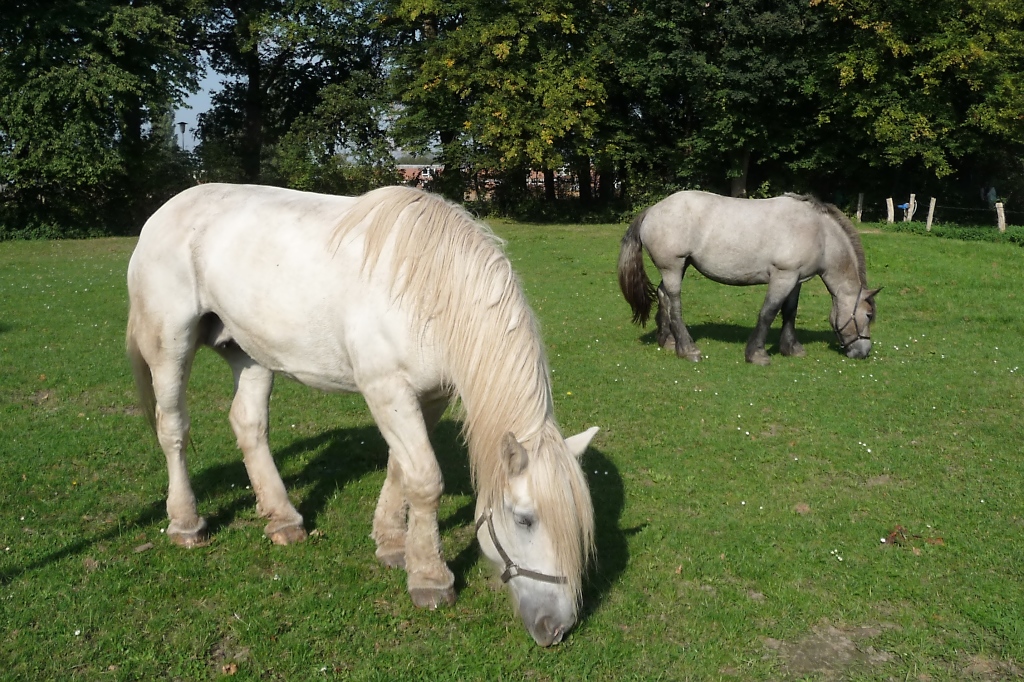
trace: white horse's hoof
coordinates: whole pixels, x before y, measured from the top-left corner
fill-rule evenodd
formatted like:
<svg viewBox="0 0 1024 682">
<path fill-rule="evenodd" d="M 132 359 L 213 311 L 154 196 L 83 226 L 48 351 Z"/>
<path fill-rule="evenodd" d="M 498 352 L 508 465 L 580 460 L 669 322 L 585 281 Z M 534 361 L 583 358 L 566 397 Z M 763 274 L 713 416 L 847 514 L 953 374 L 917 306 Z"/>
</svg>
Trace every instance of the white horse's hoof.
<svg viewBox="0 0 1024 682">
<path fill-rule="evenodd" d="M 425 608 L 433 610 L 444 604 L 451 606 L 456 603 L 456 596 L 454 587 L 449 587 L 445 588 L 410 588 L 409 593 L 414 605 L 420 608 Z"/>
<path fill-rule="evenodd" d="M 304 528 L 301 524 L 295 525 L 291 525 L 278 528 L 272 528 L 273 524 L 268 524 L 265 530 L 265 534 L 275 545 L 289 545 L 298 543 L 307 539 L 308 535 Z"/>
<path fill-rule="evenodd" d="M 189 549 L 199 547 L 208 546 L 210 539 L 205 519 L 200 517 L 195 525 L 191 528 L 187 529 L 183 529 L 174 522 L 169 525 L 166 534 L 170 541 L 181 547 Z"/>
<path fill-rule="evenodd" d="M 386 550 L 378 549 L 375 554 L 379 562 L 387 568 L 405 568 L 405 554 L 404 549 L 400 550 Z"/>
</svg>

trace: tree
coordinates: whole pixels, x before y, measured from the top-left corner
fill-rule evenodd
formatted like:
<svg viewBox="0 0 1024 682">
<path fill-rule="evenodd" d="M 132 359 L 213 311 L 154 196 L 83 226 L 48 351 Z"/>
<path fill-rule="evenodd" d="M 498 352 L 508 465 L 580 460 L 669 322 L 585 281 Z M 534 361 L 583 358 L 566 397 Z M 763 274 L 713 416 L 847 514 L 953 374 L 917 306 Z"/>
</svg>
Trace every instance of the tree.
<svg viewBox="0 0 1024 682">
<path fill-rule="evenodd" d="M 921 184 L 943 182 L 964 192 L 996 181 L 996 176 L 1023 189 L 1020 160 L 1024 155 L 1024 6 L 1012 0 L 914 0 L 898 3 L 875 0 L 812 0 L 812 4 L 828 13 L 841 36 L 823 62 L 815 85 L 826 103 L 819 118 L 849 130 L 852 142 L 845 155 L 860 160 L 860 168 L 881 170 L 891 183 L 897 174 Z"/>
<path fill-rule="evenodd" d="M 4 234 L 61 234 L 68 228 L 130 230 L 162 191 L 145 183 L 142 169 L 167 159 L 166 139 L 158 133 L 158 124 L 185 92 L 195 87 L 196 65 L 190 47 L 182 37 L 187 15 L 183 4 L 112 1 L 69 4 L 57 12 L 42 3 L 8 0 L 0 28 L 0 152 L 0 220 Z"/>
<path fill-rule="evenodd" d="M 609 50 L 602 77 L 609 90 L 609 111 L 601 130 L 617 163 L 628 169 L 634 183 L 649 186 L 655 197 L 671 188 L 694 187 L 731 191 L 734 195 L 746 195 L 748 172 L 760 182 L 792 187 L 795 163 L 814 140 L 814 104 L 806 87 L 820 33 L 820 24 L 804 2 L 796 0 L 712 0 L 696 3 L 680 3 L 669 0 L 611 3 L 609 18 L 603 25 Z"/>
<path fill-rule="evenodd" d="M 212 69 L 226 77 L 223 89 L 214 96 L 211 110 L 199 118 L 200 148 L 209 179 L 300 185 L 310 189 L 346 191 L 342 177 L 332 170 L 345 167 L 376 166 L 385 170 L 390 156 L 386 149 L 384 82 L 381 46 L 373 29 L 372 3 L 351 3 L 340 0 L 261 0 L 257 2 L 213 1 L 204 17 L 205 43 Z"/>
<path fill-rule="evenodd" d="M 420 151 L 436 148 L 447 177 L 456 179 L 449 193 L 461 195 L 461 172 L 500 172 L 503 177 L 502 189 L 521 194 L 528 169 L 554 170 L 569 164 L 585 167 L 589 179 L 590 156 L 594 153 L 594 132 L 605 93 L 596 71 L 593 4 L 582 0 L 508 0 L 462 0 L 451 4 L 430 0 L 393 0 L 388 11 L 399 47 L 392 76 L 400 106 L 394 134 L 404 146 Z"/>
</svg>

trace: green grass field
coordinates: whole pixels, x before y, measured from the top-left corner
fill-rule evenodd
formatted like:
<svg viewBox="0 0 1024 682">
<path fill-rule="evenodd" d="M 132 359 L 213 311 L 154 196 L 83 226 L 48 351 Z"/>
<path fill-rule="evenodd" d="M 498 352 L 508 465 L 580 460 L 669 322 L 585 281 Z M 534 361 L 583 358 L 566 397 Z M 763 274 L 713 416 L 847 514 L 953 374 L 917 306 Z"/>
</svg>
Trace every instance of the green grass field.
<svg viewBox="0 0 1024 682">
<path fill-rule="evenodd" d="M 329 396 L 280 379 L 273 395 L 271 446 L 312 538 L 284 549 L 267 542 L 227 419 L 231 373 L 212 352 L 200 352 L 190 386 L 193 484 L 214 533 L 211 546 L 185 552 L 162 537 L 166 475 L 162 453 L 136 408 L 123 346 L 126 300 L 124 276 L 133 241 L 0 243 L 0 657 L 3 679 L 281 679 L 730 680 L 823 679 L 879 680 L 1008 679 L 1024 674 L 1024 462 L 1020 456 L 1024 399 L 1024 251 L 1011 244 L 971 243 L 865 230 L 869 284 L 882 287 L 869 360 L 849 361 L 838 352 L 827 321 L 829 298 L 820 280 L 805 285 L 797 327 L 808 357 L 783 359 L 769 336 L 770 368 L 746 365 L 742 349 L 765 291 L 717 285 L 690 273 L 683 287 L 684 315 L 707 360 L 693 365 L 657 349 L 652 330 L 633 327 L 616 284 L 615 265 L 623 226 L 540 226 L 496 222 L 542 326 L 552 365 L 557 417 L 565 433 L 602 427 L 584 461 L 596 505 L 599 561 L 586 588 L 584 618 L 564 643 L 547 651 L 534 645 L 476 550 L 467 464 L 455 422 L 443 420 L 434 439 L 447 479 L 440 524 L 459 593 L 458 605 L 431 613 L 415 609 L 406 595 L 404 573 L 379 567 L 369 537 L 372 513 L 383 478 L 386 448 L 359 396 Z"/>
</svg>

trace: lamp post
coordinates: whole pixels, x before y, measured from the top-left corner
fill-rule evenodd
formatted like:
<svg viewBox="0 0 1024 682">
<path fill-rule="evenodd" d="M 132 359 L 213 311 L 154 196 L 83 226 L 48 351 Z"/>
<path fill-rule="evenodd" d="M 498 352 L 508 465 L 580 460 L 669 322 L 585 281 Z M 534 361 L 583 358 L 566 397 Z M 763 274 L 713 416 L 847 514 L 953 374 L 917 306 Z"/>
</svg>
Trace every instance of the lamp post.
<svg viewBox="0 0 1024 682">
<path fill-rule="evenodd" d="M 186 122 L 182 121 L 177 124 L 179 127 L 181 135 L 181 147 L 182 151 L 185 151 L 185 138 Z"/>
</svg>

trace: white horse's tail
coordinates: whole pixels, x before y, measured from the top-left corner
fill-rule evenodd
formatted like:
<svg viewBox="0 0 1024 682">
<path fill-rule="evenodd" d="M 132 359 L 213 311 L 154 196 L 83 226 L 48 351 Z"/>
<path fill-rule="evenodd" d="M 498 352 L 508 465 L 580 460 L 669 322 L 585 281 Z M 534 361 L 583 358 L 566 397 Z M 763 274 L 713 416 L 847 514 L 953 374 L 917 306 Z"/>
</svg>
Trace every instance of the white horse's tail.
<svg viewBox="0 0 1024 682">
<path fill-rule="evenodd" d="M 126 347 L 134 378 L 139 405 L 152 429 L 156 432 L 156 401 L 151 370 L 140 350 L 136 339 L 135 318 L 130 312 L 126 335 Z"/>
<path fill-rule="evenodd" d="M 657 294 L 656 288 L 647 275 L 643 261 L 643 246 L 639 231 L 647 212 L 645 209 L 634 218 L 622 240 L 618 264 L 618 277 L 621 291 L 633 312 L 632 322 L 645 326 L 650 314 L 652 304 Z"/>
</svg>

